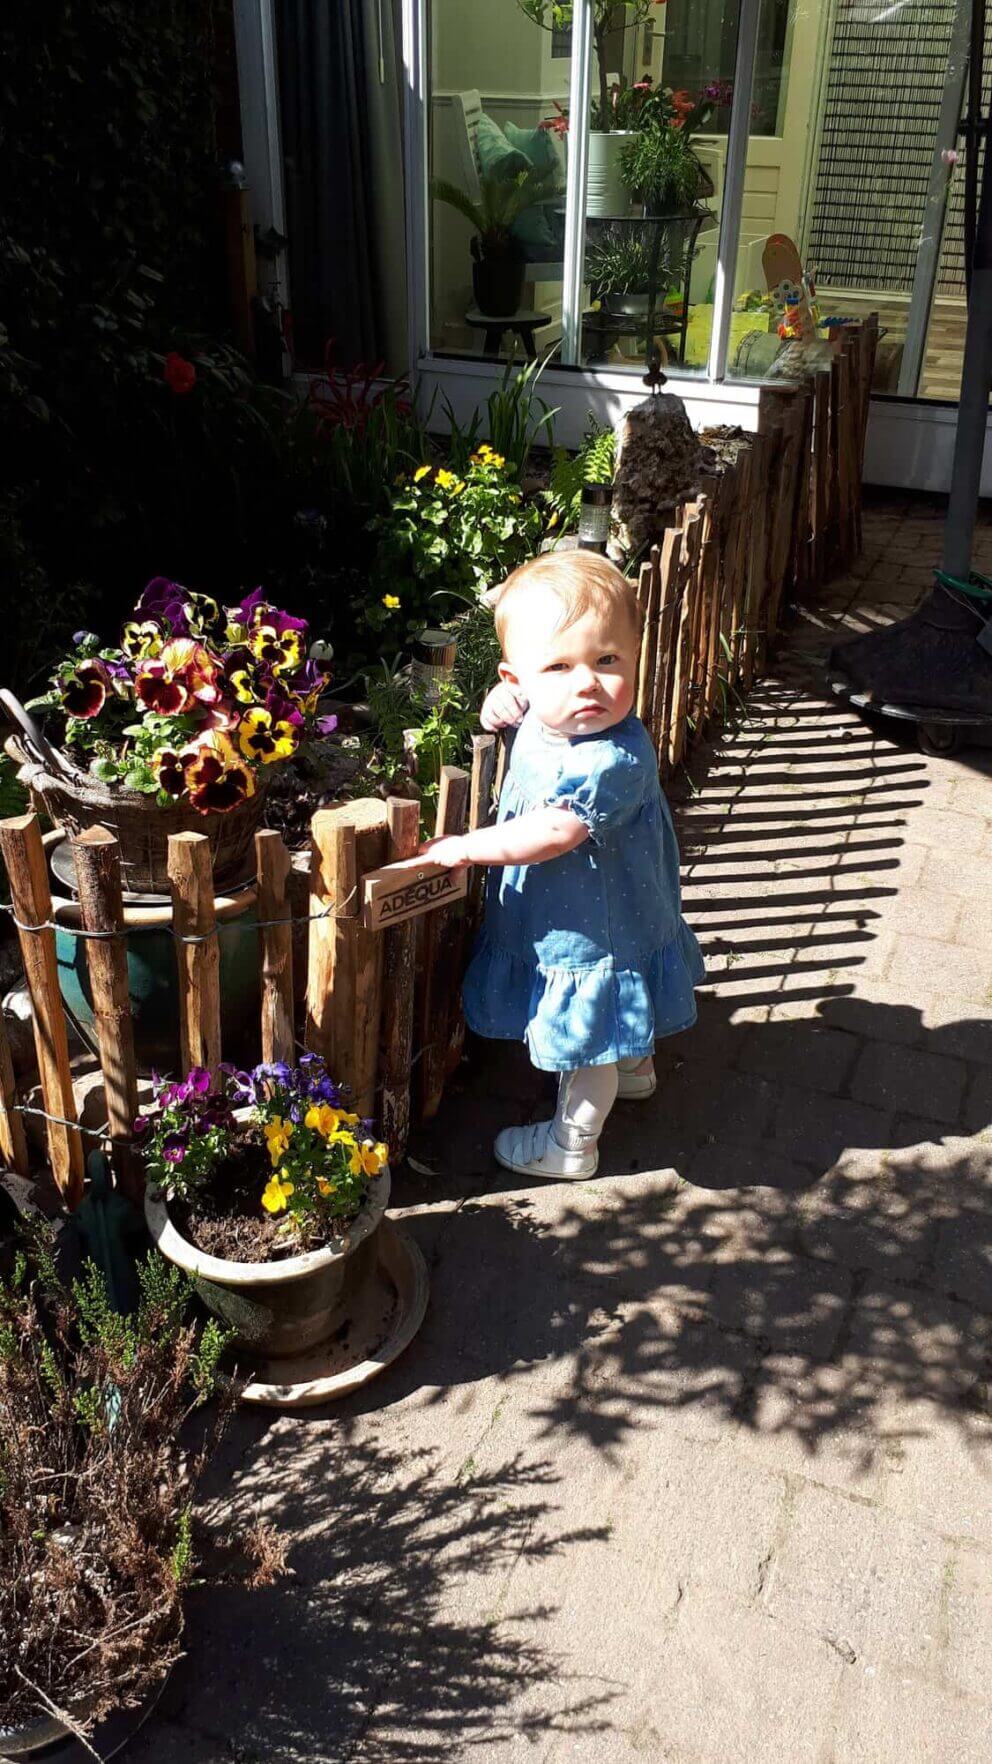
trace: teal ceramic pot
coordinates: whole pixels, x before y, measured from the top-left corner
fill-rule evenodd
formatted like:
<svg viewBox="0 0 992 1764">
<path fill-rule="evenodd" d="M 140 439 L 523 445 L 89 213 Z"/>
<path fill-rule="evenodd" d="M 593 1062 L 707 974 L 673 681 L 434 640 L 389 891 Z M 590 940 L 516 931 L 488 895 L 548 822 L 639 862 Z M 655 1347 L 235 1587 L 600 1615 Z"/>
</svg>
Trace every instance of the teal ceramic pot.
<svg viewBox="0 0 992 1764">
<path fill-rule="evenodd" d="M 129 987 L 134 1033 L 136 1062 L 139 1073 L 178 1073 L 180 1065 L 178 984 L 176 950 L 171 931 L 171 906 L 166 904 L 143 907 L 124 905 Z M 236 1060 L 257 1058 L 260 1032 L 260 971 L 255 887 L 233 895 L 215 897 L 220 955 L 221 1036 L 224 1057 Z M 54 935 L 61 997 L 86 1046 L 98 1052 L 84 940 L 69 934 L 81 924 L 78 902 L 53 892 L 53 918 L 59 927 Z"/>
</svg>

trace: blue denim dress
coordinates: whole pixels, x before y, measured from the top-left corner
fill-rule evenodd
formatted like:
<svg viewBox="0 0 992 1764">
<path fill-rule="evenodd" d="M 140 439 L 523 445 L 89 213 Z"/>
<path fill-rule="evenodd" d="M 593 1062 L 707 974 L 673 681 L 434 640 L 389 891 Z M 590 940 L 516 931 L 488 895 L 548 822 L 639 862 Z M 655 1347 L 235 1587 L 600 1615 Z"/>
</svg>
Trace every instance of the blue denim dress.
<svg viewBox="0 0 992 1764">
<path fill-rule="evenodd" d="M 657 1038 L 690 1027 L 696 1016 L 694 988 L 705 976 L 696 937 L 681 918 L 678 850 L 670 814 L 660 788 L 656 758 L 644 725 L 632 714 L 606 733 L 558 740 L 529 713 L 518 731 L 497 814 L 501 822 L 545 805 L 568 809 L 585 821 L 591 837 L 572 852 L 539 864 L 494 867 L 488 881 L 485 920 L 464 981 L 464 1008 L 469 1027 L 488 1038 L 526 1041 L 532 1063 L 541 1070 L 562 1071 L 649 1055 Z"/>
</svg>

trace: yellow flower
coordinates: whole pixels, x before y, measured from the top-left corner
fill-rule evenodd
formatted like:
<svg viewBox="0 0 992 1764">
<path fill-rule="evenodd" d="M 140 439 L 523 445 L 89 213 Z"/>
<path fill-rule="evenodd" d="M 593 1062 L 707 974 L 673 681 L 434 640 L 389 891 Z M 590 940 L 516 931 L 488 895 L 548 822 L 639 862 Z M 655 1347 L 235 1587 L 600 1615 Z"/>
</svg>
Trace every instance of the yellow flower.
<svg viewBox="0 0 992 1764">
<path fill-rule="evenodd" d="M 498 470 L 505 466 L 505 457 L 496 452 L 489 450 L 486 464 Z"/>
<path fill-rule="evenodd" d="M 241 750 L 246 757 L 268 764 L 290 757 L 298 746 L 297 729 L 287 720 L 276 719 L 265 707 L 255 706 L 245 713 L 238 728 L 238 737 Z"/>
<path fill-rule="evenodd" d="M 558 511 L 553 511 L 547 523 L 549 530 L 557 525 L 559 520 L 559 515 Z"/>
<path fill-rule="evenodd" d="M 350 1173 L 354 1175 L 362 1174 L 364 1168 L 361 1153 L 356 1144 L 349 1160 L 348 1168 Z"/>
<path fill-rule="evenodd" d="M 341 1122 L 346 1126 L 353 1127 L 359 1123 L 360 1117 L 357 1113 L 343 1111 L 339 1111 Z"/>
<path fill-rule="evenodd" d="M 272 1164 L 276 1166 L 288 1147 L 289 1142 L 294 1130 L 294 1123 L 277 1116 L 265 1124 L 264 1130 L 267 1146 Z"/>
<path fill-rule="evenodd" d="M 304 1118 L 304 1124 L 308 1127 L 317 1131 L 326 1139 L 339 1127 L 339 1112 L 327 1104 L 313 1104 L 307 1111 Z"/>
<path fill-rule="evenodd" d="M 388 1149 L 384 1143 L 368 1141 L 362 1143 L 359 1152 L 365 1173 L 371 1176 L 378 1174 L 380 1169 L 388 1161 Z"/>
<path fill-rule="evenodd" d="M 441 467 L 436 474 L 436 484 L 443 489 L 450 489 L 454 492 L 464 487 L 455 474 Z"/>
<path fill-rule="evenodd" d="M 431 469 L 430 465 L 426 464 L 419 467 L 413 474 L 413 480 L 415 483 L 419 482 L 430 473 Z"/>
<path fill-rule="evenodd" d="M 271 1215 L 285 1210 L 289 1197 L 294 1191 L 295 1185 L 286 1178 L 285 1172 L 274 1172 L 266 1186 L 261 1198 L 262 1205 Z"/>
<path fill-rule="evenodd" d="M 333 1186 L 326 1178 L 318 1177 L 316 1183 L 318 1191 L 324 1199 L 333 1192 Z"/>
<path fill-rule="evenodd" d="M 395 595 L 387 594 L 382 597 L 382 603 L 388 610 L 393 610 L 399 607 L 401 603 L 399 597 Z"/>
</svg>

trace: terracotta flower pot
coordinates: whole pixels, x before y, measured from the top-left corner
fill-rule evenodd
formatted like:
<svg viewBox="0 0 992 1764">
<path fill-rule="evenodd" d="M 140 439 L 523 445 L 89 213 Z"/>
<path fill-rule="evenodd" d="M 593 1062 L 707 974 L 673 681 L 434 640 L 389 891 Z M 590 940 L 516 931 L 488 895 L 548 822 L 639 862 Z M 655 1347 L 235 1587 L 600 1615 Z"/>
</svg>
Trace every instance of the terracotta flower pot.
<svg viewBox="0 0 992 1764">
<path fill-rule="evenodd" d="M 201 1251 L 183 1237 L 170 1218 L 166 1200 L 150 1188 L 146 1191 L 145 1216 L 152 1238 L 160 1252 L 191 1276 L 197 1291 L 209 1311 L 235 1333 L 236 1344 L 256 1356 L 279 1357 L 298 1355 L 328 1339 L 352 1311 L 355 1295 L 374 1270 L 379 1252 L 376 1238 L 390 1194 L 390 1172 L 384 1167 L 371 1182 L 364 1203 L 342 1238 L 333 1245 L 270 1263 L 242 1263 L 219 1258 Z M 260 1191 L 263 1154 L 260 1149 Z"/>
</svg>

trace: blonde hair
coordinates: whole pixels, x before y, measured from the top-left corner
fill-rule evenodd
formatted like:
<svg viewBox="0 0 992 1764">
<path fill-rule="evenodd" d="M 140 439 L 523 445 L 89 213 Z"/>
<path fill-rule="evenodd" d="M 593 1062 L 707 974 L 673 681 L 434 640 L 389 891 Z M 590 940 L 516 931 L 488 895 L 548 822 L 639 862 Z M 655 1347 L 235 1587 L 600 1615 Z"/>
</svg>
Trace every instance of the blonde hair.
<svg viewBox="0 0 992 1764">
<path fill-rule="evenodd" d="M 625 614 L 637 635 L 641 633 L 643 614 L 632 582 L 607 558 L 597 553 L 574 550 L 545 553 L 528 560 L 484 596 L 485 602 L 493 608 L 495 628 L 505 658 L 507 629 L 513 613 L 525 610 L 526 595 L 542 588 L 552 591 L 562 603 L 563 615 L 558 630 L 565 630 L 591 609 L 611 614 Z"/>
</svg>

